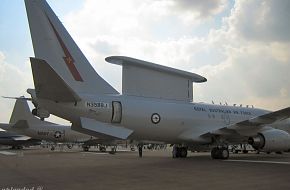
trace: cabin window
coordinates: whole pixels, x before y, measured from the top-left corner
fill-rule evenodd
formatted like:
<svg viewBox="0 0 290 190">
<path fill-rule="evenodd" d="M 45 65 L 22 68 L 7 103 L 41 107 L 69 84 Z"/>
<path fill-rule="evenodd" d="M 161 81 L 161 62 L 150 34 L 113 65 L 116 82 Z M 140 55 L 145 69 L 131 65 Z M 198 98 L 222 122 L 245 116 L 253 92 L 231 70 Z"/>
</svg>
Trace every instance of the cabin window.
<svg viewBox="0 0 290 190">
<path fill-rule="evenodd" d="M 112 114 L 112 121 L 110 122 L 115 123 L 120 123 L 122 118 L 122 107 L 121 102 L 115 101 L 113 101 L 112 104 L 112 109 L 113 107 Z"/>
</svg>

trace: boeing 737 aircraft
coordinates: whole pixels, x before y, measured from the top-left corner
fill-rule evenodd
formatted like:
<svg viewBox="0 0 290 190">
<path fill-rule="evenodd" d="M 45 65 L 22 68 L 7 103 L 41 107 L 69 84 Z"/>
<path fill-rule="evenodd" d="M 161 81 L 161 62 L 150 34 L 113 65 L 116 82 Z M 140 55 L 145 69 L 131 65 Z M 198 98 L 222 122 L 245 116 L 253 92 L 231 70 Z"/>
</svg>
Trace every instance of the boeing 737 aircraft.
<svg viewBox="0 0 290 190">
<path fill-rule="evenodd" d="M 41 118 L 45 118 L 52 114 L 71 121 L 74 130 L 94 136 L 100 136 L 104 138 L 111 138 L 160 141 L 176 145 L 172 157 L 187 157 L 187 150 L 198 145 L 210 145 L 212 149 L 211 154 L 213 159 L 225 159 L 229 158 L 228 144 L 243 143 L 249 142 L 255 148 L 261 151 L 282 151 L 290 149 L 290 135 L 284 130 L 276 129 L 272 126 L 275 122 L 283 120 L 290 116 L 290 107 L 273 112 L 254 108 L 216 105 L 193 102 L 193 82 L 198 83 L 206 82 L 207 79 L 199 75 L 132 58 L 120 56 L 112 56 L 104 59 L 108 62 L 122 66 L 122 95 L 97 74 L 50 7 L 44 0 L 25 0 L 35 57 L 30 58 L 36 95 L 38 102 L 35 113 Z"/>
<path fill-rule="evenodd" d="M 88 152 L 90 146 L 97 145 L 105 142 L 100 142 L 100 140 L 92 136 L 81 133 L 71 130 L 70 126 L 59 125 L 57 124 L 45 121 L 42 121 L 32 115 L 26 100 L 20 97 L 21 98 L 17 98 L 9 123 L 10 124 L 0 124 L 0 128 L 7 130 L 5 131 L 13 132 L 17 134 L 26 135 L 30 139 L 31 136 L 34 139 L 44 140 L 49 142 L 60 143 L 83 143 L 83 149 Z M 52 146 L 52 151 L 54 148 Z"/>
</svg>

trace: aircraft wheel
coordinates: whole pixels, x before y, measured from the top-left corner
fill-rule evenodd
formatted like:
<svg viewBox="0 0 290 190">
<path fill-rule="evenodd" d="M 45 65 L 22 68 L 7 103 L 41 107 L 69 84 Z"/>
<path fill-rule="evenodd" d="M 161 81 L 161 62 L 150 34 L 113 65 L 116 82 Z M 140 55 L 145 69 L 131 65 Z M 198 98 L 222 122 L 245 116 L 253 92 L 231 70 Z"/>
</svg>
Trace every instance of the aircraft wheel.
<svg viewBox="0 0 290 190">
<path fill-rule="evenodd" d="M 229 150 L 226 148 L 220 148 L 216 147 L 212 149 L 211 154 L 212 159 L 228 159 L 229 157 Z"/>
<path fill-rule="evenodd" d="M 99 149 L 100 152 L 106 152 L 106 147 L 104 146 L 100 146 Z"/>
<path fill-rule="evenodd" d="M 181 149 L 175 145 L 173 146 L 172 155 L 173 158 L 178 158 L 179 156 L 179 151 L 180 153 L 179 149 Z"/>
<path fill-rule="evenodd" d="M 68 144 L 68 146 L 67 144 L 68 149 L 72 149 L 73 145 Z"/>
<path fill-rule="evenodd" d="M 110 152 L 108 153 L 112 154 L 115 154 L 116 152 L 116 147 L 112 147 Z"/>
<path fill-rule="evenodd" d="M 86 152 L 88 152 L 90 148 L 90 146 L 87 146 L 83 145 L 82 148 L 83 146 L 83 151 Z"/>
<path fill-rule="evenodd" d="M 214 147 L 211 151 L 211 155 L 212 159 L 218 159 L 219 155 L 218 156 L 219 149 L 216 147 Z"/>
<path fill-rule="evenodd" d="M 229 150 L 227 148 L 224 148 L 220 149 L 221 154 L 220 152 L 220 156 L 221 155 L 220 159 L 228 159 L 229 157 Z"/>
<path fill-rule="evenodd" d="M 51 148 L 51 151 L 54 151 L 55 149 L 55 147 L 53 145 Z"/>
<path fill-rule="evenodd" d="M 180 153 L 179 153 L 181 158 L 186 158 L 187 156 L 187 148 L 185 147 L 181 147 L 180 149 Z"/>
<path fill-rule="evenodd" d="M 248 150 L 243 150 L 243 153 L 246 154 L 248 153 Z"/>
</svg>

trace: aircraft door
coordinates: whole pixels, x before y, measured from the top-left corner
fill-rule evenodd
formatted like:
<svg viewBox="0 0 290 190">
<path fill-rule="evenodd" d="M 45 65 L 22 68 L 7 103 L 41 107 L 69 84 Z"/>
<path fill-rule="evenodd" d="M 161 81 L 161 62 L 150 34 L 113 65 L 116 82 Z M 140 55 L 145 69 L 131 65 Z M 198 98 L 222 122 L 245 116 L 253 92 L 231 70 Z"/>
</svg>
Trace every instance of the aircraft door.
<svg viewBox="0 0 290 190">
<path fill-rule="evenodd" d="M 122 106 L 121 102 L 115 101 L 113 101 L 112 104 L 112 109 L 113 107 L 112 114 L 112 118 L 111 122 L 114 123 L 120 123 L 122 119 Z"/>
</svg>

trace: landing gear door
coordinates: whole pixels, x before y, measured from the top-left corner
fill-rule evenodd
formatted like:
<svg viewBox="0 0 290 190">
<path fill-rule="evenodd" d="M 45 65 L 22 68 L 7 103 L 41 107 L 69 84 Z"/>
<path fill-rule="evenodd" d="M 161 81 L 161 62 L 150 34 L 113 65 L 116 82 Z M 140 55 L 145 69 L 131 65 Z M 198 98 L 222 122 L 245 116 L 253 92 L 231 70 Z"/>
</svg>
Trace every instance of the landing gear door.
<svg viewBox="0 0 290 190">
<path fill-rule="evenodd" d="M 121 102 L 115 101 L 113 101 L 112 104 L 113 109 L 112 112 L 112 121 L 110 122 L 115 123 L 120 123 L 122 119 L 122 106 Z"/>
</svg>

